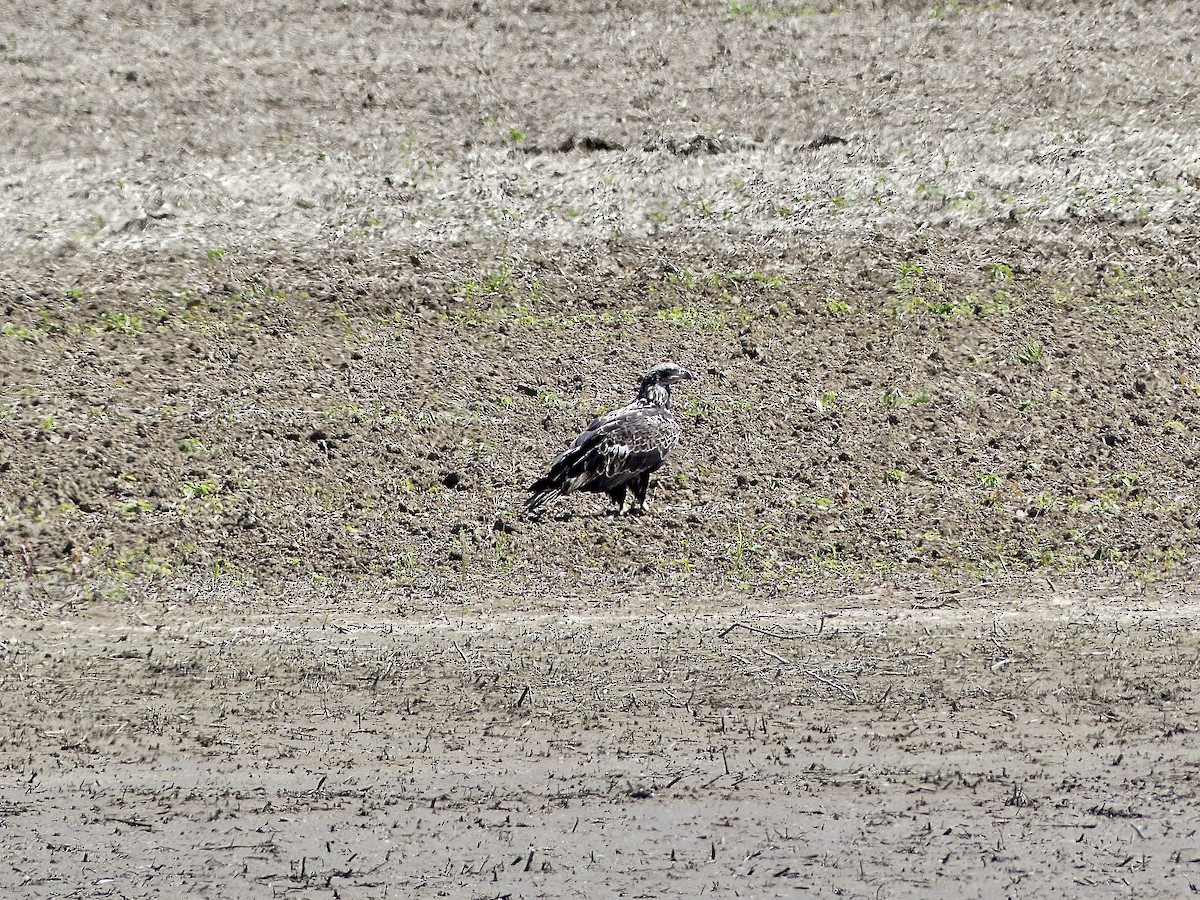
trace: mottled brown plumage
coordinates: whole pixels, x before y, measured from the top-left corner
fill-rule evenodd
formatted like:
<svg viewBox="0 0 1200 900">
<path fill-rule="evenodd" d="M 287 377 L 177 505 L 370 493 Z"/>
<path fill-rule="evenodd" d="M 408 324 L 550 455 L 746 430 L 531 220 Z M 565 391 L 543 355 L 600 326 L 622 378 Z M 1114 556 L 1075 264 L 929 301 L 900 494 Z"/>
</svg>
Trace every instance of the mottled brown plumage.
<svg viewBox="0 0 1200 900">
<path fill-rule="evenodd" d="M 548 473 L 532 485 L 525 506 L 531 512 L 549 500 L 578 491 L 604 492 L 612 499 L 620 514 L 628 491 L 632 490 L 637 504 L 643 508 L 651 474 L 661 466 L 681 436 L 681 429 L 671 409 L 671 384 L 692 377 L 692 373 L 672 363 L 663 363 L 653 367 L 642 380 L 637 397 L 628 405 L 597 418 L 551 465 Z"/>
</svg>

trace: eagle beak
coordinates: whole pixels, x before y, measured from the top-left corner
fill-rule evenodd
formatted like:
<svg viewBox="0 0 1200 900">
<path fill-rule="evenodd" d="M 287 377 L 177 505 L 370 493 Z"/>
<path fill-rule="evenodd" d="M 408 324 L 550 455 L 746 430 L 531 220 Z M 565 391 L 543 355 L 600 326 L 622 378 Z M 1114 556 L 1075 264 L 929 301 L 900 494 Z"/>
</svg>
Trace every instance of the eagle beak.
<svg viewBox="0 0 1200 900">
<path fill-rule="evenodd" d="M 694 379 L 694 375 L 690 371 L 682 368 L 676 378 L 676 380 L 690 380 Z"/>
</svg>

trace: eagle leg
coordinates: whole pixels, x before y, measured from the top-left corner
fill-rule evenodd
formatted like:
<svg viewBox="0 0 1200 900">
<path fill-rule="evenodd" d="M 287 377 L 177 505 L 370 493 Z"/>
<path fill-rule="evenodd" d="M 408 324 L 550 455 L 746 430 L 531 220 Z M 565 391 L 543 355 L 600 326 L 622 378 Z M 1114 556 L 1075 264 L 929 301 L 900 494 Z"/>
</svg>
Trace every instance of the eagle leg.
<svg viewBox="0 0 1200 900">
<path fill-rule="evenodd" d="M 616 505 L 615 515 L 620 516 L 625 502 L 627 491 L 627 484 L 623 484 L 608 491 L 608 495 Z"/>
<path fill-rule="evenodd" d="M 635 478 L 631 484 L 634 496 L 640 509 L 645 511 L 645 501 L 648 488 L 650 473 L 644 472 Z"/>
</svg>

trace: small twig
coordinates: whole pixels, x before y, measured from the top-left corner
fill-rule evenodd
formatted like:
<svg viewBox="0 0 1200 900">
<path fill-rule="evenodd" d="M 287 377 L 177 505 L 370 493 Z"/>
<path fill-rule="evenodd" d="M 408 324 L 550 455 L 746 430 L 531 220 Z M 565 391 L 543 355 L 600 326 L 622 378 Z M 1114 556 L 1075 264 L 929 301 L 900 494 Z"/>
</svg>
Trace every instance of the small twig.
<svg viewBox="0 0 1200 900">
<path fill-rule="evenodd" d="M 855 702 L 859 702 L 858 695 L 853 689 L 821 675 L 821 674 L 812 670 L 803 670 L 805 674 L 824 684 L 833 688 L 841 693 Z"/>
<path fill-rule="evenodd" d="M 791 633 L 775 631 L 754 626 L 741 622 L 734 622 L 718 635 L 723 638 L 739 627 L 748 631 L 770 637 L 784 639 L 801 639 L 821 634 L 820 629 L 812 633 Z M 822 617 L 822 628 L 824 621 L 824 617 Z"/>
<path fill-rule="evenodd" d="M 145 822 L 140 820 L 117 817 L 106 817 L 105 821 L 110 822 L 114 822 L 151 830 L 153 827 L 152 823 Z"/>
<path fill-rule="evenodd" d="M 927 604 L 918 603 L 913 605 L 915 609 L 928 610 L 937 610 L 948 606 L 961 604 L 963 598 L 956 596 L 949 596 L 944 599 L 939 601 Z"/>
<path fill-rule="evenodd" d="M 372 690 L 377 689 L 379 683 L 391 670 L 394 663 L 394 659 L 389 659 L 386 666 L 379 672 L 373 676 L 362 676 L 359 680 L 370 681 Z"/>
<path fill-rule="evenodd" d="M 219 851 L 241 849 L 269 850 L 275 848 L 275 843 L 273 839 L 268 839 L 258 843 L 238 843 L 215 846 L 205 845 L 199 849 L 207 851 Z"/>
<path fill-rule="evenodd" d="M 22 561 L 25 569 L 25 576 L 28 581 L 34 579 L 37 573 L 33 553 L 32 546 L 30 541 L 24 541 L 21 546 Z"/>
<path fill-rule="evenodd" d="M 789 661 L 778 655 L 764 648 L 759 648 L 760 653 L 774 659 L 780 663 L 786 665 L 792 665 Z"/>
</svg>

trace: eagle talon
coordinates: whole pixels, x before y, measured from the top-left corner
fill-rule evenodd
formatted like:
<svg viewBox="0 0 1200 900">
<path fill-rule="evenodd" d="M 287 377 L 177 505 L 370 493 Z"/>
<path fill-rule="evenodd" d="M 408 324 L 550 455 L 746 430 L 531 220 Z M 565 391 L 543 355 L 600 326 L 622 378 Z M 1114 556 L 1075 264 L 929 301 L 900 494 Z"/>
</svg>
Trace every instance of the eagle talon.
<svg viewBox="0 0 1200 900">
<path fill-rule="evenodd" d="M 525 509 L 531 513 L 547 501 L 580 490 L 607 494 L 616 505 L 615 516 L 622 515 L 627 493 L 631 490 L 635 502 L 627 512 L 631 515 L 645 515 L 645 499 L 651 473 L 661 467 L 681 436 L 681 429 L 671 410 L 671 385 L 679 381 L 693 379 L 692 373 L 672 363 L 662 363 L 652 368 L 642 380 L 637 397 L 628 405 L 599 417 L 552 463 L 549 473 L 531 486 Z"/>
</svg>

